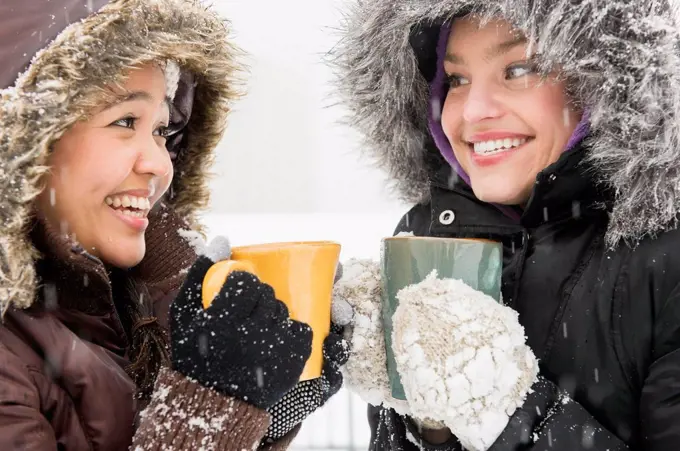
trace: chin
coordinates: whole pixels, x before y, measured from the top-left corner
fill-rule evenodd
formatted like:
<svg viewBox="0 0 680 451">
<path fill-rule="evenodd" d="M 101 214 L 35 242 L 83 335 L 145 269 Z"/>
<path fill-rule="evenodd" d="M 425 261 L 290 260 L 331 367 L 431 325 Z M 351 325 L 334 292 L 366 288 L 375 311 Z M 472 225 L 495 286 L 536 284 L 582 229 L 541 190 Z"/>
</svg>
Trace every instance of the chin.
<svg viewBox="0 0 680 451">
<path fill-rule="evenodd" d="M 500 190 L 496 187 L 475 187 L 473 182 L 473 192 L 478 199 L 483 202 L 504 205 L 523 205 L 528 199 L 526 192 L 519 190 L 512 190 L 510 191 L 506 189 Z"/>
<path fill-rule="evenodd" d="M 131 244 L 121 245 L 117 247 L 105 248 L 100 251 L 101 260 L 108 264 L 121 269 L 129 269 L 139 264 L 145 256 L 145 246 L 136 243 L 133 245 Z"/>
</svg>

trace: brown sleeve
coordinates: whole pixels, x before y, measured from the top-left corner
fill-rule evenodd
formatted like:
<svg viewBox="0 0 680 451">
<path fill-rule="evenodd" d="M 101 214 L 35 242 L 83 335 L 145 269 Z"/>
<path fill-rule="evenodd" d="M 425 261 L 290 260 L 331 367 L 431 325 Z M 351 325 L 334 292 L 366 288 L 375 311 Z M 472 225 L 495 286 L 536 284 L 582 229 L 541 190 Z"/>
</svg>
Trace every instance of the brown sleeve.
<svg viewBox="0 0 680 451">
<path fill-rule="evenodd" d="M 274 442 L 270 443 L 266 443 L 260 446 L 257 450 L 264 451 L 280 451 L 287 450 L 290 445 L 297 435 L 302 425 L 297 425 L 297 426 L 290 431 L 290 432 L 280 439 Z"/>
<path fill-rule="evenodd" d="M 150 404 L 141 415 L 141 423 L 133 439 L 133 450 L 138 451 L 162 450 L 167 451 L 197 449 L 231 451 L 254 450 L 262 439 L 269 425 L 269 413 L 237 399 L 226 396 L 199 384 L 170 369 L 164 368 L 159 374 Z"/>
<path fill-rule="evenodd" d="M 53 430 L 50 424 L 40 411 L 40 396 L 28 370 L 18 357 L 0 343 L 0 450 L 7 450 L 19 449 L 29 451 L 55 450 L 57 445 Z"/>
</svg>

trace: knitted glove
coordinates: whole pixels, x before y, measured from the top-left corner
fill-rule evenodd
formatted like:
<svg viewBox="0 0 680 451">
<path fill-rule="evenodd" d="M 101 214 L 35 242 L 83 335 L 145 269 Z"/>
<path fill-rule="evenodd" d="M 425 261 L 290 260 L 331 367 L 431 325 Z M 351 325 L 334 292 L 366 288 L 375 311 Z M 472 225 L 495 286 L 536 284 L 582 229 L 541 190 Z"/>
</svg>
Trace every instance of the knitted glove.
<svg viewBox="0 0 680 451">
<path fill-rule="evenodd" d="M 444 423 L 458 439 L 465 448 L 471 451 L 488 450 L 504 429 L 515 410 L 522 405 L 538 373 L 537 361 L 531 350 L 525 343 L 524 328 L 519 324 L 517 312 L 458 280 L 437 278 L 434 271 L 422 282 L 405 288 L 398 293 L 399 306 L 394 315 L 393 345 L 398 369 L 413 415 L 419 418 L 433 418 Z"/>
<path fill-rule="evenodd" d="M 300 382 L 278 402 L 269 409 L 271 421 L 263 442 L 268 443 L 278 440 L 286 435 L 308 416 L 327 402 L 342 386 L 343 378 L 339 368 L 346 362 L 349 355 L 347 342 L 341 337 L 342 329 L 334 326 L 324 342 L 323 351 L 324 360 L 322 373 L 320 378 Z"/>
<path fill-rule="evenodd" d="M 201 255 L 191 267 L 181 290 L 170 308 L 172 367 L 181 374 L 224 394 L 235 397 L 263 409 L 269 408 L 282 398 L 297 382 L 311 351 L 312 332 L 309 326 L 290 319 L 287 307 L 275 298 L 273 289 L 250 273 L 236 272 L 230 274 L 209 308 L 204 309 L 202 305 L 202 282 L 205 275 L 214 262 L 208 255 Z"/>
<path fill-rule="evenodd" d="M 388 408 L 392 408 L 400 414 L 405 415 L 410 413 L 407 402 L 392 398 L 386 366 L 385 343 L 382 324 L 382 286 L 379 262 L 365 259 L 352 259 L 345 263 L 342 277 L 334 286 L 333 313 L 333 321 L 345 326 L 345 337 L 351 350 L 347 363 L 341 368 L 347 387 L 361 397 L 365 402 L 377 406 L 383 405 Z"/>
</svg>

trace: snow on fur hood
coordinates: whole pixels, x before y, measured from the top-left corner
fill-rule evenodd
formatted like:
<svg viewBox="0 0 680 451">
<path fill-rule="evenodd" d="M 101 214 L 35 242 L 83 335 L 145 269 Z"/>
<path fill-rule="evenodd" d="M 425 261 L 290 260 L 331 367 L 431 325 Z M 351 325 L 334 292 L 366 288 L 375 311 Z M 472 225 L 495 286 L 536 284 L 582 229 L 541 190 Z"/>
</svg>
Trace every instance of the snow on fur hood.
<svg viewBox="0 0 680 451">
<path fill-rule="evenodd" d="M 364 134 L 367 150 L 388 173 L 403 198 L 410 202 L 427 202 L 429 195 L 428 180 L 431 175 L 426 158 L 426 144 L 431 139 L 427 123 L 429 101 L 428 72 L 434 71 L 436 39 L 428 48 L 429 55 L 414 52 L 414 35 L 428 27 L 436 27 L 455 16 L 472 12 L 486 18 L 504 18 L 524 32 L 540 57 L 544 68 L 561 64 L 568 79 L 574 83 L 575 93 L 590 113 L 591 132 L 588 138 L 586 162 L 594 169 L 597 180 L 613 188 L 616 196 L 611 213 L 607 241 L 612 246 L 623 240 L 635 242 L 646 235 L 677 227 L 677 216 L 680 211 L 680 41 L 678 6 L 667 0 L 358 0 L 347 15 L 343 30 L 343 38 L 332 54 L 332 61 L 337 71 L 340 94 L 350 110 L 349 122 Z"/>
<path fill-rule="evenodd" d="M 238 95 L 235 84 L 239 66 L 235 59 L 240 52 L 229 43 L 227 23 L 196 0 L 112 0 L 97 12 L 81 14 L 82 20 L 59 21 L 54 14 L 50 23 L 44 23 L 45 30 L 34 30 L 41 38 L 52 32 L 57 37 L 36 54 L 25 72 L 18 77 L 12 86 L 0 90 L 0 313 L 11 305 L 18 308 L 28 308 L 35 299 L 36 281 L 34 266 L 35 251 L 27 234 L 32 222 L 32 204 L 40 190 L 40 178 L 48 169 L 45 165 L 51 146 L 71 125 L 85 118 L 107 93 L 101 87 L 122 81 L 128 68 L 153 61 L 175 60 L 184 72 L 176 102 L 182 97 L 180 90 L 191 91 L 190 104 L 174 105 L 182 122 L 181 140 L 171 141 L 177 154 L 175 161 L 175 177 L 165 201 L 194 228 L 196 213 L 208 204 L 207 171 L 212 161 L 213 150 L 221 138 L 232 102 Z M 77 4 L 92 6 L 92 0 L 59 0 L 61 12 L 65 14 Z M 58 36 L 51 28 L 63 24 Z M 12 17 L 3 16 L 0 20 L 11 22 Z"/>
</svg>

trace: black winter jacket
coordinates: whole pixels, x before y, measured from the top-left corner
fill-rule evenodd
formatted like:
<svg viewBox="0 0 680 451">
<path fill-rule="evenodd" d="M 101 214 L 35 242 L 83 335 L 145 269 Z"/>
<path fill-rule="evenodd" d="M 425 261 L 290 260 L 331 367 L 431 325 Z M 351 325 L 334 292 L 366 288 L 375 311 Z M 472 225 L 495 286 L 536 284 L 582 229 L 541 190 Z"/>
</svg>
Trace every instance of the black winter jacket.
<svg viewBox="0 0 680 451">
<path fill-rule="evenodd" d="M 540 361 L 540 373 L 547 381 L 536 384 L 525 405 L 515 413 L 506 429 L 490 450 L 615 451 L 629 448 L 650 451 L 672 451 L 680 448 L 680 231 L 667 232 L 654 239 L 645 239 L 634 249 L 624 245 L 608 252 L 604 244 L 607 216 L 606 205 L 611 202 L 595 189 L 581 162 L 584 148 L 564 154 L 559 161 L 539 174 L 533 196 L 518 224 L 495 207 L 477 200 L 467 186 L 458 184 L 449 189 L 445 176 L 432 181 L 431 202 L 411 209 L 398 226 L 396 232 L 408 231 L 420 236 L 486 238 L 502 241 L 504 246 L 503 301 L 519 312 L 519 319 L 525 329 L 528 343 Z M 369 406 L 369 418 L 372 431 L 371 450 L 418 450 L 407 436 L 407 430 L 419 441 L 414 425 L 391 410 Z M 456 449 L 458 445 L 453 441 L 441 447 L 423 446 L 432 449 Z M 451 224 L 443 224 L 439 218 L 450 218 L 451 211 L 455 218 Z"/>
</svg>

